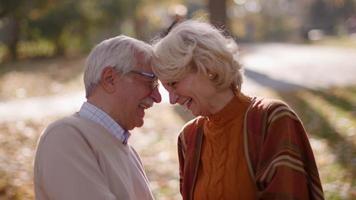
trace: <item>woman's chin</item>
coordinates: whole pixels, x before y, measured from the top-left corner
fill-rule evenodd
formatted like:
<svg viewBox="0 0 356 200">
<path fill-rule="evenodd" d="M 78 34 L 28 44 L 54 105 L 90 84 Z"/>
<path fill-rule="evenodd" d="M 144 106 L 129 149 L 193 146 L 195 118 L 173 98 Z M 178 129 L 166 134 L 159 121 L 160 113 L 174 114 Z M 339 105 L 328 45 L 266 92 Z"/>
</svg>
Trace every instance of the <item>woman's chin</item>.
<svg viewBox="0 0 356 200">
<path fill-rule="evenodd" d="M 201 116 L 208 116 L 208 114 L 203 112 L 199 110 L 190 110 L 192 114 L 196 117 Z"/>
<path fill-rule="evenodd" d="M 190 113 L 194 116 L 196 117 L 199 116 L 199 113 L 194 110 L 190 109 L 189 108 Z"/>
</svg>

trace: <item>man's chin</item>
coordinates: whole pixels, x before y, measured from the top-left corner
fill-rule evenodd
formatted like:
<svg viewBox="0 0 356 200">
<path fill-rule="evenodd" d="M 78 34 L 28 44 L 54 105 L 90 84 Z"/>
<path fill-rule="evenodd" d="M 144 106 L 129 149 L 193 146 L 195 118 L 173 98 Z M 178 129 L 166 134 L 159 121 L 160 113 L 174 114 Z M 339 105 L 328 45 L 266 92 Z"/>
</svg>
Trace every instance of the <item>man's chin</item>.
<svg viewBox="0 0 356 200">
<path fill-rule="evenodd" d="M 127 129 L 130 130 L 134 130 L 132 129 L 137 128 L 142 127 L 144 123 L 143 120 L 138 120 L 136 121 L 130 125 Z"/>
<path fill-rule="evenodd" d="M 135 127 L 139 128 L 137 127 L 142 127 L 144 123 L 144 120 L 142 119 L 140 119 L 136 121 L 135 126 Z"/>
</svg>

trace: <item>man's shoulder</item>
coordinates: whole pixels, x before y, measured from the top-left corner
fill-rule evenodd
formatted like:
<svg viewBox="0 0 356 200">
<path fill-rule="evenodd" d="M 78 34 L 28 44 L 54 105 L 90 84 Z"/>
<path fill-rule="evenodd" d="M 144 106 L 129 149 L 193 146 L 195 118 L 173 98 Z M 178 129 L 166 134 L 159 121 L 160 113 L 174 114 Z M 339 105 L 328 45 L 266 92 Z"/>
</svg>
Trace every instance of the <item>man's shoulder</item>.
<svg viewBox="0 0 356 200">
<path fill-rule="evenodd" d="M 53 131 L 51 130 L 59 129 L 70 126 L 75 126 L 79 125 L 78 122 L 81 123 L 83 120 L 76 114 L 72 114 L 74 115 L 67 116 L 59 119 L 55 121 L 54 121 L 48 125 L 44 132 L 44 133 L 49 132 Z"/>
<path fill-rule="evenodd" d="M 57 120 L 48 125 L 46 129 L 42 133 L 40 137 L 39 143 L 45 143 L 50 144 L 48 143 L 54 142 L 59 143 L 58 141 L 65 142 L 71 140 L 71 141 L 82 142 L 84 141 L 98 143 L 102 142 L 106 143 L 114 138 L 104 127 L 97 123 L 89 119 L 84 118 L 80 117 L 78 113 L 74 114 Z"/>
<path fill-rule="evenodd" d="M 48 125 L 46 129 L 42 132 L 41 136 L 41 140 L 43 140 L 47 137 L 57 137 L 55 138 L 62 137 L 67 137 L 73 134 L 74 133 L 79 132 L 80 128 L 80 127 L 85 126 L 87 122 L 81 118 L 80 118 L 78 114 L 73 114 L 73 115 L 65 117 L 62 118 L 55 121 Z"/>
</svg>

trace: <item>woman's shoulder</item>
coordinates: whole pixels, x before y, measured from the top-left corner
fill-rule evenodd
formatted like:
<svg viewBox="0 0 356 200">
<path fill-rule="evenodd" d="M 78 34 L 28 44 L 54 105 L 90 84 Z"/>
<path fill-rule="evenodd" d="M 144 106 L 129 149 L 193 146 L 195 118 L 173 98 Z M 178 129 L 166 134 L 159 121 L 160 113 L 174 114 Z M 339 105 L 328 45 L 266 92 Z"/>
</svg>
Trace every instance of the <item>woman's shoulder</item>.
<svg viewBox="0 0 356 200">
<path fill-rule="evenodd" d="M 248 110 L 248 115 L 258 117 L 275 115 L 282 112 L 287 112 L 291 114 L 296 115 L 293 109 L 285 102 L 281 100 L 277 99 L 260 97 L 254 97 L 250 106 Z"/>
<path fill-rule="evenodd" d="M 260 109 L 266 110 L 270 110 L 280 106 L 285 106 L 289 108 L 288 104 L 285 102 L 279 99 L 270 98 L 260 97 L 254 97 L 252 101 L 251 108 L 253 109 L 262 110 Z"/>
<path fill-rule="evenodd" d="M 197 127 L 203 123 L 204 120 L 205 122 L 205 117 L 199 116 L 189 121 L 182 127 L 181 132 L 183 132 Z"/>
<path fill-rule="evenodd" d="M 190 144 L 195 144 L 196 139 L 198 139 L 198 137 L 196 137 L 200 134 L 197 134 L 198 130 L 199 127 L 202 126 L 202 125 L 206 119 L 205 117 L 197 117 L 187 122 L 182 128 L 178 137 L 178 145 L 180 149 L 184 149 L 189 148 L 187 147 L 192 145 Z"/>
<path fill-rule="evenodd" d="M 299 118 L 292 108 L 290 108 L 288 104 L 281 100 L 269 98 L 255 97 L 254 97 L 252 102 L 247 112 L 246 119 L 247 127 L 254 130 L 259 130 L 263 128 L 264 124 L 269 124 L 283 117 L 286 117 L 292 120 L 300 121 L 299 120 Z M 260 132 L 258 131 L 253 131 L 256 132 Z"/>
<path fill-rule="evenodd" d="M 202 125 L 205 120 L 206 120 L 205 117 L 203 117 L 199 116 L 189 121 L 184 125 L 180 131 L 179 136 L 180 138 L 184 137 L 187 138 L 192 136 L 196 131 L 198 127 Z"/>
</svg>

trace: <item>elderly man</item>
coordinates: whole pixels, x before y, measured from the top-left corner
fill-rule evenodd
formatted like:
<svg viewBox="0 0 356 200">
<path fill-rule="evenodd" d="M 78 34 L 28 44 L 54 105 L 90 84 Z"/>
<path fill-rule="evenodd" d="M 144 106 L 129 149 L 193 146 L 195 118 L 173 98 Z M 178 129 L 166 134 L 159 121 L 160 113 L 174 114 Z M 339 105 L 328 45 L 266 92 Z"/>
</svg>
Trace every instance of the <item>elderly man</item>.
<svg viewBox="0 0 356 200">
<path fill-rule="evenodd" d="M 113 200 L 121 199 L 144 200 L 153 198 L 140 158 L 134 149 L 128 144 L 129 130 L 143 125 L 143 119 L 146 109 L 161 101 L 161 97 L 157 87 L 157 79 L 151 69 L 151 63 L 153 56 L 151 46 L 141 41 L 125 36 L 118 36 L 101 42 L 94 48 L 87 59 L 84 80 L 87 100 L 77 113 L 53 123 L 44 131 L 38 144 L 35 161 L 34 174 L 34 180 L 36 199 L 41 200 L 51 199 L 66 200 Z"/>
</svg>

